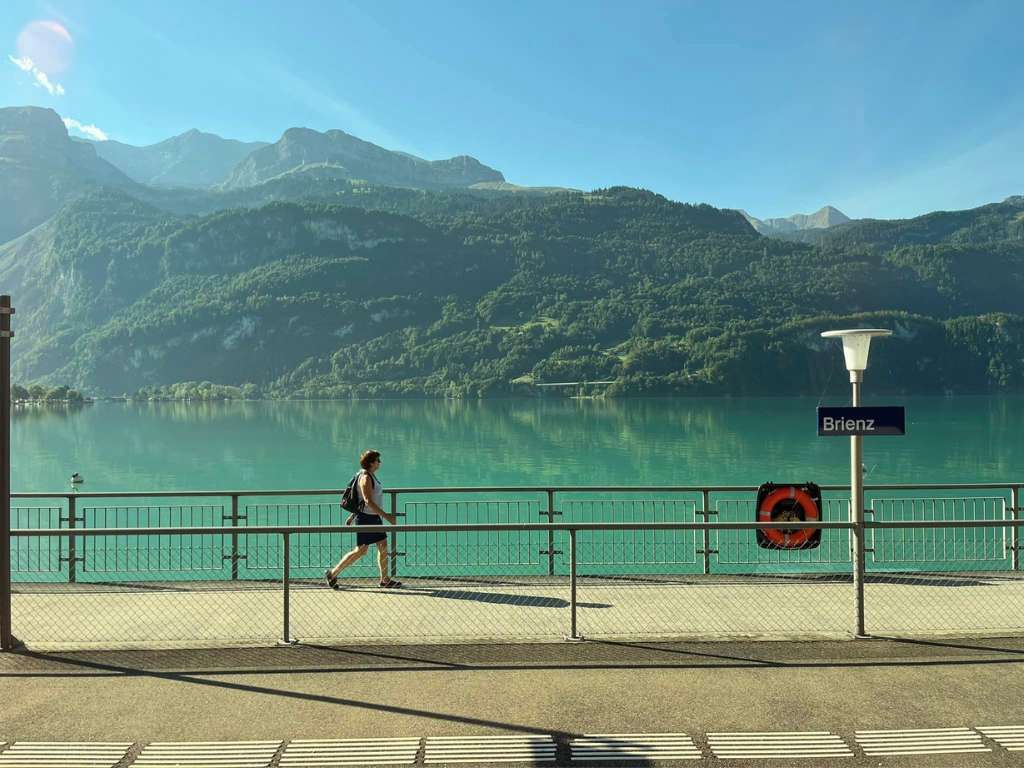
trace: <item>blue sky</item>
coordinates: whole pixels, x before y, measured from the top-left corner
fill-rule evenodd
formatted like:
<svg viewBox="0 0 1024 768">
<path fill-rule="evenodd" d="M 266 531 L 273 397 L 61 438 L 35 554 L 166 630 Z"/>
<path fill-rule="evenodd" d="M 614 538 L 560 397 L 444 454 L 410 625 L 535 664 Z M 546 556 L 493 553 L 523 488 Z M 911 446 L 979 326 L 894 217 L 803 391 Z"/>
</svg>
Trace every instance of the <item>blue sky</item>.
<svg viewBox="0 0 1024 768">
<path fill-rule="evenodd" d="M 307 2 L 6 0 L 0 19 L 0 106 L 39 104 L 125 143 L 150 144 L 194 127 L 236 139 L 275 141 L 287 127 L 340 128 L 377 144 L 434 159 L 467 153 L 500 170 L 514 183 L 592 188 L 621 184 L 648 188 L 676 200 L 745 209 L 760 218 L 810 212 L 831 203 L 853 217 L 903 218 L 933 210 L 966 208 L 1024 193 L 1024 4 L 1019 0 L 940 2 L 707 2 L 437 1 Z"/>
</svg>

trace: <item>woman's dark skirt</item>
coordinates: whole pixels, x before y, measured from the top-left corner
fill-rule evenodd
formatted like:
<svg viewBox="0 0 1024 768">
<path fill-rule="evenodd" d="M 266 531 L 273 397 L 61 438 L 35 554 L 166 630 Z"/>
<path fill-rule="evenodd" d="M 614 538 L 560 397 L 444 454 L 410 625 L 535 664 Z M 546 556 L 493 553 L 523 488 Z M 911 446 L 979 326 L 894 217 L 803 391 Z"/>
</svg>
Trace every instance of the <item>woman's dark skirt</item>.
<svg viewBox="0 0 1024 768">
<path fill-rule="evenodd" d="M 383 532 L 376 533 L 372 532 L 359 532 L 357 535 L 357 545 L 369 545 L 386 540 L 387 534 Z M 355 525 L 382 525 L 383 521 L 380 516 L 358 513 L 354 522 Z"/>
</svg>

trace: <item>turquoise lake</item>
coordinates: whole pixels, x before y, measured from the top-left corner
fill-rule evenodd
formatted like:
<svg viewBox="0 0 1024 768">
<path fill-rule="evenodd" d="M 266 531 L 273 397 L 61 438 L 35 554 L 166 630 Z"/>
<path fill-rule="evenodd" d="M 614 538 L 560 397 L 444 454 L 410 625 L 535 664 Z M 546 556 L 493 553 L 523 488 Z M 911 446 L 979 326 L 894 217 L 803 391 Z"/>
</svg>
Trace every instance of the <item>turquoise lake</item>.
<svg viewBox="0 0 1024 768">
<path fill-rule="evenodd" d="M 817 437 L 814 399 L 658 399 L 626 400 L 525 399 L 464 402 L 434 401 L 171 403 L 104 402 L 73 409 L 15 408 L 12 438 L 12 490 L 68 494 L 73 471 L 85 476 L 77 492 L 240 491 L 241 525 L 340 525 L 336 496 L 257 497 L 255 491 L 342 488 L 357 468 L 359 451 L 372 447 L 383 452 L 380 479 L 386 488 L 512 486 L 756 486 L 763 482 L 840 485 L 849 483 L 849 439 Z M 907 436 L 865 438 L 866 483 L 1024 483 L 1024 397 L 866 399 L 864 404 L 907 406 Z M 706 545 L 698 531 L 610 531 L 580 535 L 578 562 L 588 573 L 773 573 L 791 571 L 849 573 L 849 531 L 824 531 L 821 546 L 799 552 L 758 548 L 752 531 L 712 531 Z M 236 556 L 238 579 L 279 579 L 282 560 L 280 535 L 77 537 L 78 581 L 228 578 Z M 401 534 L 399 570 L 405 576 L 539 575 L 567 573 L 565 532 Z M 1003 570 L 1011 567 L 1009 528 L 871 532 L 869 570 Z M 539 523 L 547 521 L 545 493 L 402 494 L 396 508 L 408 523 Z M 230 526 L 230 499 L 220 498 L 78 499 L 79 527 Z M 555 521 L 699 521 L 700 493 L 559 493 Z M 995 490 L 868 493 L 880 521 L 1005 519 L 1008 492 Z M 13 548 L 15 580 L 68 581 L 68 539 L 20 538 Z M 293 540 L 293 576 L 314 579 L 352 544 L 348 534 L 298 534 Z M 14 499 L 14 528 L 59 527 L 66 500 Z M 750 522 L 754 514 L 754 496 L 750 491 L 710 497 L 719 520 Z M 823 518 L 848 520 L 845 492 L 826 494 Z M 372 557 L 367 557 L 345 577 L 373 577 Z M 703 546 L 714 550 L 705 563 Z M 822 405 L 846 404 L 836 397 Z M 905 498 L 932 497 L 921 504 Z"/>
<path fill-rule="evenodd" d="M 816 437 L 815 399 L 646 399 L 614 400 L 512 399 L 485 401 L 420 401 L 165 403 L 102 402 L 69 411 L 18 407 L 12 417 L 12 490 L 67 492 L 71 473 L 80 472 L 86 480 L 80 491 L 239 490 L 340 487 L 353 475 L 361 449 L 371 447 L 383 452 L 380 479 L 386 487 L 516 485 L 756 485 L 765 481 L 811 480 L 820 484 L 849 483 L 848 439 Z M 864 404 L 907 406 L 907 436 L 866 438 L 864 452 L 868 483 L 1024 482 L 1024 397 L 870 398 Z M 819 404 L 844 405 L 846 401 L 834 398 Z"/>
</svg>

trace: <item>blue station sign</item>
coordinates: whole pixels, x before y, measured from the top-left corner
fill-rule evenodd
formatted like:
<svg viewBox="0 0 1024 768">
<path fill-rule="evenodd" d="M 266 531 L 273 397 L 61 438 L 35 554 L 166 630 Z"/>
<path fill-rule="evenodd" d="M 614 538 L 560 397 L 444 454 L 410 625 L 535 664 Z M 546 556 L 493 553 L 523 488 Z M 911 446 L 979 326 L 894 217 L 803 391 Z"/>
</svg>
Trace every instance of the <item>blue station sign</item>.
<svg viewBox="0 0 1024 768">
<path fill-rule="evenodd" d="M 838 436 L 905 435 L 905 408 L 901 406 L 872 406 L 868 407 L 817 407 L 818 436 Z"/>
</svg>

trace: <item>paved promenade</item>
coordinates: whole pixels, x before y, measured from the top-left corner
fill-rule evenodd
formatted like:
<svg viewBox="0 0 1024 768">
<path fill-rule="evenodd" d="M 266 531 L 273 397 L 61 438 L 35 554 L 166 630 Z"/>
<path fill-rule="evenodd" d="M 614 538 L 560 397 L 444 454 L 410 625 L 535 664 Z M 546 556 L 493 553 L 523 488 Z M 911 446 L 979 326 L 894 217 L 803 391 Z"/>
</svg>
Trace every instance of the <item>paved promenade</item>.
<svg viewBox="0 0 1024 768">
<path fill-rule="evenodd" d="M 550 744 L 556 765 L 669 766 L 1021 766 L 1024 760 L 990 735 L 994 726 L 1024 725 L 1024 639 L 926 641 L 874 640 L 802 642 L 644 643 L 605 642 L 481 645 L 372 645 L 165 651 L 134 651 L 0 654 L 0 741 L 15 744 L 0 753 L 0 764 L 15 764 L 19 751 L 46 750 L 31 742 L 110 742 L 126 756 L 117 766 L 144 765 L 143 757 L 176 748 L 154 746 L 154 742 L 265 742 L 241 748 L 264 756 L 247 764 L 236 756 L 217 765 L 300 765 L 293 757 L 310 753 L 301 740 L 366 739 L 375 744 L 405 744 L 399 765 L 425 765 L 461 736 L 478 745 L 497 736 Z M 667 734 L 694 759 L 667 759 L 668 749 L 616 763 L 588 760 L 580 747 L 586 734 Z M 805 746 L 786 746 L 790 760 L 730 757 L 728 734 L 759 732 L 809 734 Z M 910 747 L 930 754 L 878 754 L 877 736 L 866 731 L 903 730 L 899 743 L 917 745 L 932 739 L 946 750 Z M 459 764 L 440 759 L 430 765 L 515 765 L 494 758 Z M 218 745 L 201 746 L 207 766 Z M 913 729 L 953 729 L 926 736 Z M 794 757 L 801 750 L 816 757 Z"/>
<path fill-rule="evenodd" d="M 284 594 L 279 582 L 149 582 L 125 584 L 16 584 L 13 599 L 13 632 L 32 649 L 47 650 L 247 644 L 271 644 L 283 638 Z M 589 638 L 689 638 L 712 639 L 749 638 L 796 639 L 850 637 L 855 625 L 853 585 L 847 577 L 694 577 L 680 578 L 610 579 L 581 578 L 578 588 L 577 633 Z M 304 642 L 335 643 L 368 642 L 413 643 L 444 641 L 559 641 L 571 633 L 568 583 L 564 578 L 509 581 L 474 579 L 436 581 L 409 579 L 402 590 L 386 590 L 353 581 L 340 591 L 329 590 L 320 582 L 300 581 L 290 585 L 289 637 Z M 871 575 L 865 587 L 867 633 L 905 636 L 1024 634 L 1024 577 L 1003 572 L 932 575 Z"/>
</svg>

